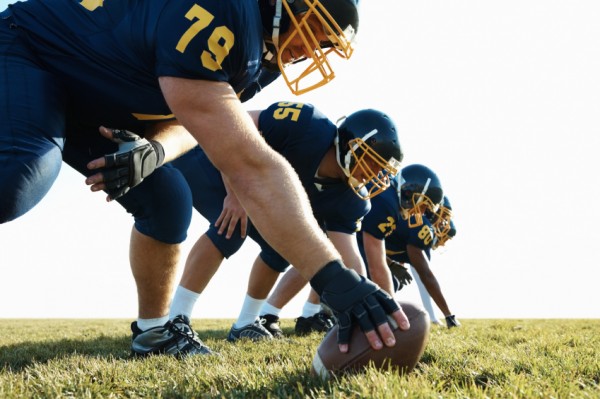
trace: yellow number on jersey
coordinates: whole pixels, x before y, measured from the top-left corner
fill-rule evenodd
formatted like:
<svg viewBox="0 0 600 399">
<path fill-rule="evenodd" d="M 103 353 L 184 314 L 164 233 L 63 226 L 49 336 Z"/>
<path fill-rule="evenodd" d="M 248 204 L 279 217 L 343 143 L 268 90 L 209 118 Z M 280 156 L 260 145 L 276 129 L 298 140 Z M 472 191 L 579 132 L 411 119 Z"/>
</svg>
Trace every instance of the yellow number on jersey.
<svg viewBox="0 0 600 399">
<path fill-rule="evenodd" d="M 208 45 L 209 51 L 204 50 L 201 56 L 202 65 L 209 70 L 214 71 L 221 69 L 221 65 L 223 61 L 228 54 L 234 43 L 234 34 L 226 26 L 220 26 L 215 28 L 208 40 Z M 197 19 L 185 32 L 180 39 L 176 47 L 179 52 L 183 53 L 193 38 L 213 21 L 214 16 L 205 9 L 195 3 L 185 16 L 190 21 Z"/>
<path fill-rule="evenodd" d="M 396 226 L 394 218 L 390 216 L 387 217 L 387 222 L 381 223 L 378 226 L 379 230 L 383 233 L 385 237 L 388 237 L 396 228 Z"/>
<path fill-rule="evenodd" d="M 79 3 L 89 11 L 93 11 L 97 9 L 98 7 L 102 7 L 103 5 L 104 0 L 83 0 Z"/>
<path fill-rule="evenodd" d="M 430 229 L 427 225 L 423 225 L 421 229 L 418 234 L 419 239 L 421 239 L 427 246 L 432 241 L 433 237 L 433 235 Z"/>
<path fill-rule="evenodd" d="M 291 120 L 295 122 L 298 121 L 303 103 L 285 102 L 281 102 L 277 104 L 280 108 L 276 109 L 273 114 L 274 119 L 279 120 L 286 119 L 284 118 L 290 117 Z"/>
<path fill-rule="evenodd" d="M 209 39 L 208 43 L 209 51 L 204 51 L 201 57 L 203 66 L 212 71 L 215 71 L 221 68 L 221 64 L 233 46 L 234 42 L 234 34 L 226 26 L 219 26 L 214 30 Z"/>
</svg>

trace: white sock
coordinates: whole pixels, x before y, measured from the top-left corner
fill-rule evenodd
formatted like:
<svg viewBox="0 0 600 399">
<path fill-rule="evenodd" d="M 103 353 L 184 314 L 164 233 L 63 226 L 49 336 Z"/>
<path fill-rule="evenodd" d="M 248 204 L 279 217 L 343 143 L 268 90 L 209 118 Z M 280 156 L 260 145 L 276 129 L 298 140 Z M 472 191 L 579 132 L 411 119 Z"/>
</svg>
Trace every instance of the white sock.
<svg viewBox="0 0 600 399">
<path fill-rule="evenodd" d="M 186 316 L 191 319 L 191 315 L 195 304 L 200 295 L 200 294 L 193 291 L 187 289 L 183 286 L 179 285 L 176 290 L 172 303 L 170 308 L 169 319 L 174 319 L 177 315 L 182 315 Z"/>
<path fill-rule="evenodd" d="M 306 317 L 304 318 L 310 317 L 316 314 L 321 311 L 321 305 L 319 304 L 315 304 L 311 303 L 308 301 L 306 301 L 303 307 L 301 317 Z"/>
<path fill-rule="evenodd" d="M 234 324 L 234 328 L 239 328 L 254 323 L 257 319 L 261 308 L 266 299 L 255 299 L 246 294 L 246 296 L 242 308 L 237 320 Z"/>
<path fill-rule="evenodd" d="M 276 307 L 267 302 L 265 302 L 262 307 L 260 313 L 261 317 L 262 315 L 271 314 L 276 316 L 280 316 L 279 315 L 282 309 Z"/>
<path fill-rule="evenodd" d="M 169 316 L 162 316 L 164 317 L 149 319 L 144 319 L 138 318 L 137 321 L 137 325 L 140 330 L 145 331 L 151 328 L 162 326 L 169 320 Z"/>
</svg>

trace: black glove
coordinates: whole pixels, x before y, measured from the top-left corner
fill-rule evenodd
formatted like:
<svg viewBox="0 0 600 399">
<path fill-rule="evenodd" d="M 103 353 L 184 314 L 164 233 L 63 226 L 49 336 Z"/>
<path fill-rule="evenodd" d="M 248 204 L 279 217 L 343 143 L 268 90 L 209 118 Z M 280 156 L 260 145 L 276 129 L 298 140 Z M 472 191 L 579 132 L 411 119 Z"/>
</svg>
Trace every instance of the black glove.
<svg viewBox="0 0 600 399">
<path fill-rule="evenodd" d="M 159 142 L 152 140 L 147 140 L 130 131 L 116 129 L 112 131 L 113 135 L 113 140 L 119 144 L 119 149 L 116 153 L 109 154 L 104 157 L 106 164 L 102 173 L 104 178 L 105 190 L 113 200 L 125 194 L 132 188 L 139 184 L 157 168 L 162 165 L 165 156 L 163 147 Z"/>
<path fill-rule="evenodd" d="M 378 326 L 388 322 L 387 315 L 399 310 L 399 306 L 396 301 L 372 282 L 354 271 L 346 268 L 338 260 L 329 263 L 314 276 L 310 281 L 312 287 L 320 296 L 321 302 L 329 307 L 334 313 L 339 323 L 338 338 L 338 344 L 345 344 L 349 343 L 352 330 L 353 319 L 357 320 L 362 331 L 366 332 L 374 330 Z"/>
<path fill-rule="evenodd" d="M 461 326 L 461 323 L 456 319 L 455 315 L 450 315 L 445 317 L 447 327 L 450 329 L 450 328 L 457 327 Z"/>
<path fill-rule="evenodd" d="M 405 286 L 411 283 L 413 279 L 407 268 L 400 263 L 388 257 L 387 258 L 387 263 L 392 275 L 396 278 L 398 282 L 398 286 L 397 291 L 401 290 Z"/>
</svg>

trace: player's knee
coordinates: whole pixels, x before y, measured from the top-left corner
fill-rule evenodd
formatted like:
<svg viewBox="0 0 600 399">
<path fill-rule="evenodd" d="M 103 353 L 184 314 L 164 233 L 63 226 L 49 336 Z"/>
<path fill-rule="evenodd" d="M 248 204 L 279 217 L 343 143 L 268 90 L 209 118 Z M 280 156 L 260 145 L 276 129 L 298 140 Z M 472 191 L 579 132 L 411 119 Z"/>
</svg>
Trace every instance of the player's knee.
<svg viewBox="0 0 600 399">
<path fill-rule="evenodd" d="M 192 215 L 192 196 L 186 181 L 178 170 L 166 165 L 155 171 L 139 185 L 118 200 L 135 219 L 135 226 L 137 230 L 146 235 L 164 243 L 175 244 L 183 242 L 187 236 L 187 230 L 190 224 Z"/>
<path fill-rule="evenodd" d="M 5 160 L 6 156 L 0 156 L 0 164 L 5 165 L 0 172 L 0 215 L 0 224 L 14 220 L 28 212 L 47 194 L 59 173 L 62 161 L 60 150 L 56 148 L 47 152 L 42 156 L 35 154 L 28 156 L 20 156 L 16 159 Z"/>
<path fill-rule="evenodd" d="M 272 269 L 282 274 L 288 267 L 291 264 L 276 252 L 270 249 L 266 250 L 263 249 L 260 254 L 260 256 L 264 263 Z"/>
<path fill-rule="evenodd" d="M 239 232 L 239 225 L 235 232 L 230 238 L 226 238 L 224 234 L 220 235 L 219 236 L 217 228 L 212 224 L 206 234 L 215 246 L 225 258 L 228 258 L 234 254 L 240 249 L 244 242 L 246 238 L 242 238 Z"/>
</svg>

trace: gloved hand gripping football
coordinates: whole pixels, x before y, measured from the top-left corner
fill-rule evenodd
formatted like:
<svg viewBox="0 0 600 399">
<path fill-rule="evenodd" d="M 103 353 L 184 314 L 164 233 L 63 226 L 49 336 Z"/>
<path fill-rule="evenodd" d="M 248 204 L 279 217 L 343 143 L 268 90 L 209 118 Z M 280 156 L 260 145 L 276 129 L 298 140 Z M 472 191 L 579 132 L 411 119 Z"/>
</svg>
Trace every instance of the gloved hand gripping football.
<svg viewBox="0 0 600 399">
<path fill-rule="evenodd" d="M 119 144 L 119 151 L 105 156 L 105 167 L 102 173 L 104 178 L 105 190 L 113 200 L 125 194 L 132 188 L 139 184 L 157 168 L 162 165 L 165 156 L 163 147 L 159 142 L 152 140 L 147 140 L 130 131 L 116 129 L 112 131 L 114 141 Z"/>
<path fill-rule="evenodd" d="M 339 261 L 330 263 L 314 275 L 310 282 L 313 289 L 320 295 L 321 301 L 333 311 L 338 320 L 339 327 L 338 336 L 338 344 L 347 344 L 350 339 L 354 319 L 356 319 L 363 332 L 372 331 L 378 326 L 387 322 L 387 315 L 392 313 L 399 309 L 397 302 L 372 282 L 359 275 L 354 271 L 343 267 Z"/>
</svg>

